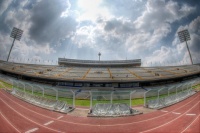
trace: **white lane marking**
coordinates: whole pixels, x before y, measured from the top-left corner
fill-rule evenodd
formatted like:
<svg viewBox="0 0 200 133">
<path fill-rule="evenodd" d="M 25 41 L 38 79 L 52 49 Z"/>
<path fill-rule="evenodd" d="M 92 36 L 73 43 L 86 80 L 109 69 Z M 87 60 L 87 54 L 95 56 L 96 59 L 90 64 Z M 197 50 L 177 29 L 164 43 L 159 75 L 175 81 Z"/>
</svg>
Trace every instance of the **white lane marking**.
<svg viewBox="0 0 200 133">
<path fill-rule="evenodd" d="M 50 121 L 44 124 L 46 126 L 54 122 L 55 121 Z"/>
<path fill-rule="evenodd" d="M 176 118 L 170 121 L 166 122 L 166 123 L 161 125 L 154 128 L 149 129 L 141 132 L 142 133 L 151 131 L 157 129 L 166 125 L 176 120 L 187 113 L 195 107 L 196 107 L 196 104 L 197 106 L 200 102 L 200 101 L 198 102 L 188 110 L 184 113 L 181 115 L 180 115 Z"/>
<path fill-rule="evenodd" d="M 191 116 L 197 115 L 195 114 L 185 114 Z"/>
<path fill-rule="evenodd" d="M 64 116 L 61 116 L 56 119 L 60 119 Z"/>
<path fill-rule="evenodd" d="M 185 132 L 196 120 L 200 117 L 200 115 L 199 115 L 187 126 L 181 133 Z"/>
<path fill-rule="evenodd" d="M 25 132 L 26 133 L 30 133 L 34 132 L 38 130 L 38 128 L 35 128 L 31 129 Z"/>
<path fill-rule="evenodd" d="M 20 133 L 20 131 L 11 123 L 10 122 L 0 111 L 0 115 L 5 119 L 7 123 L 13 127 L 16 131 Z"/>
<path fill-rule="evenodd" d="M 169 111 L 161 110 L 163 112 L 167 112 Z"/>
<path fill-rule="evenodd" d="M 172 112 L 174 114 L 180 114 L 182 113 Z"/>
<path fill-rule="evenodd" d="M 51 130 L 55 132 L 62 132 L 55 129 L 49 128 L 45 126 L 44 126 L 41 124 L 37 122 L 36 122 L 29 118 L 23 115 L 17 111 L 9 105 L 3 100 L 0 98 L 1 101 L 5 104 L 12 110 L 24 118 L 35 124 L 45 128 Z"/>
<path fill-rule="evenodd" d="M 46 115 L 44 115 L 29 109 L 22 105 L 17 102 L 16 102 L 4 94 L 0 91 L 0 93 L 9 99 L 13 102 L 25 109 L 29 111 L 39 115 L 50 119 L 59 121 L 65 123 L 73 124 L 75 125 L 79 125 L 94 126 L 100 126 L 98 125 L 93 124 L 79 123 L 74 122 L 63 120 L 58 120 L 54 118 L 50 117 Z M 107 127 L 114 126 L 118 126 L 129 125 L 137 123 L 139 123 L 152 120 L 158 118 L 159 118 L 168 114 L 171 112 L 173 111 L 171 111 L 169 112 L 159 116 L 148 119 L 135 122 L 131 122 L 120 124 L 116 124 L 104 125 L 100 125 L 103 126 Z M 173 110 L 174 111 L 179 109 L 189 104 L 199 98 L 199 96 L 196 96 L 196 97 L 189 101 L 185 104 Z"/>
</svg>

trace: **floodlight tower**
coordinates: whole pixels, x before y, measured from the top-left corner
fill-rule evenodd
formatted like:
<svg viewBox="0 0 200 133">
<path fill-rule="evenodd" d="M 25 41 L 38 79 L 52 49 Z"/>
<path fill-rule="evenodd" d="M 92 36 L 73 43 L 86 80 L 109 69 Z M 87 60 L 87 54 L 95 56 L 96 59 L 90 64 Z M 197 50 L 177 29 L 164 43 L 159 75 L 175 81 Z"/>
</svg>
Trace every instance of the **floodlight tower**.
<svg viewBox="0 0 200 133">
<path fill-rule="evenodd" d="M 178 33 L 179 39 L 181 43 L 184 42 L 186 42 L 186 46 L 190 57 L 191 64 L 193 64 L 192 56 L 191 55 L 188 45 L 187 41 L 190 40 L 191 40 L 190 35 L 187 29 L 185 30 L 179 31 Z"/>
<path fill-rule="evenodd" d="M 99 58 L 99 62 L 100 60 L 101 53 L 99 52 L 98 54 Z"/>
<path fill-rule="evenodd" d="M 15 40 L 21 41 L 20 40 L 23 33 L 23 30 L 19 29 L 15 27 L 12 29 L 12 31 L 10 37 L 13 38 L 14 38 L 13 41 L 12 45 L 10 49 L 9 54 L 7 58 L 7 62 L 8 62 L 12 48 L 13 48 Z"/>
</svg>

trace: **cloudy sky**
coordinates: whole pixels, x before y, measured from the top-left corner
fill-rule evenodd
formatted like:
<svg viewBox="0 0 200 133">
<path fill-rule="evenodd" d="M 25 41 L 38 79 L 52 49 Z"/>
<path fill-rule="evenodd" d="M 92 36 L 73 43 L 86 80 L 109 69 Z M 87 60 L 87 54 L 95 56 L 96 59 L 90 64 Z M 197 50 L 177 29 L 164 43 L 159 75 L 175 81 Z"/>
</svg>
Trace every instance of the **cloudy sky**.
<svg viewBox="0 0 200 133">
<path fill-rule="evenodd" d="M 44 60 L 55 61 L 60 57 L 90 60 L 98 60 L 98 52 L 102 53 L 101 60 L 107 60 L 142 59 L 143 63 L 149 64 L 153 62 L 157 62 L 161 64 L 177 62 L 182 63 L 189 63 L 189 57 L 185 43 L 180 43 L 176 32 L 186 29 L 189 30 L 191 37 L 191 41 L 188 42 L 194 62 L 196 63 L 200 62 L 200 0 L 0 0 L 0 59 L 5 60 L 7 56 L 13 40 L 10 36 L 13 27 L 21 28 L 24 32 L 20 41 L 16 41 L 11 54 L 11 60 L 19 61 L 28 61 L 33 60 L 43 62 Z"/>
</svg>

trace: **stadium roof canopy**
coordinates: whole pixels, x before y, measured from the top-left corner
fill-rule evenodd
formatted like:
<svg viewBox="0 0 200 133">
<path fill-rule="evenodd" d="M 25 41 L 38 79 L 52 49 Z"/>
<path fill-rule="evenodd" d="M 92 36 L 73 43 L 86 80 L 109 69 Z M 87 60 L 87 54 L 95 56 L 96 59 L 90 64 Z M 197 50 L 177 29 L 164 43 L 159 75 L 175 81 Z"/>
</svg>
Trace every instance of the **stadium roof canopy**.
<svg viewBox="0 0 200 133">
<path fill-rule="evenodd" d="M 116 67 L 131 66 L 141 66 L 141 59 L 129 60 L 106 60 L 102 61 L 92 60 L 81 60 L 73 59 L 59 58 L 58 60 L 58 64 L 61 65 L 70 65 L 85 66 L 91 66 L 96 67 L 94 66 L 99 67 L 97 66 L 106 67 Z"/>
</svg>

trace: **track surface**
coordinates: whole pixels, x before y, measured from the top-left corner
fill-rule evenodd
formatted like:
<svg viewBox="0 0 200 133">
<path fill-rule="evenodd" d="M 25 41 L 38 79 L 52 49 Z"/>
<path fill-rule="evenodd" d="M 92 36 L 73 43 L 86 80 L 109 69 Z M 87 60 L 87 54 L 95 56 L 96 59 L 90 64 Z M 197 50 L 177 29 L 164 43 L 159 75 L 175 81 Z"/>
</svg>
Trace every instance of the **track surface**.
<svg viewBox="0 0 200 133">
<path fill-rule="evenodd" d="M 65 114 L 54 112 L 40 108 L 27 103 L 11 95 L 3 90 L 0 90 L 0 132 L 24 132 L 28 133 L 35 132 L 64 132 L 69 133 L 74 132 L 78 132 L 85 133 L 83 132 L 100 133 L 110 133 L 114 132 L 118 133 L 125 132 L 125 133 L 132 132 L 130 133 L 137 132 L 192 132 L 200 132 L 200 92 L 185 100 L 172 106 L 151 113 L 140 115 L 127 117 L 109 118 L 101 118 L 81 117 L 73 116 Z"/>
</svg>

